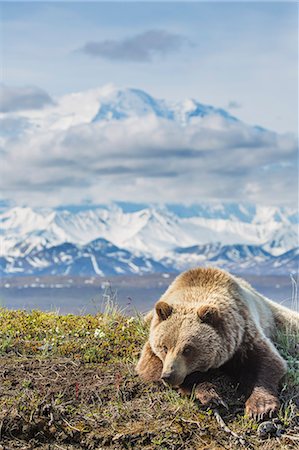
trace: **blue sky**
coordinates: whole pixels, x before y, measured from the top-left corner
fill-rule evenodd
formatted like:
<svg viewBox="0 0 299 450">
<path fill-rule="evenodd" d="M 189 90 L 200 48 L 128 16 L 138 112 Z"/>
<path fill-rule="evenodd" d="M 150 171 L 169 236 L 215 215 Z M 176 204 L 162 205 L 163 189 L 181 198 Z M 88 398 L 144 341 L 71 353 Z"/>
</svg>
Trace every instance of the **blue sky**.
<svg viewBox="0 0 299 450">
<path fill-rule="evenodd" d="M 101 3 L 7 2 L 2 4 L 2 47 L 4 66 L 4 83 L 16 86 L 33 85 L 45 90 L 52 96 L 99 86 L 112 82 L 117 85 L 136 87 L 146 90 L 154 96 L 171 99 L 196 98 L 202 102 L 218 106 L 238 109 L 238 117 L 251 124 L 257 124 L 280 132 L 297 131 L 298 108 L 297 89 L 297 38 L 298 28 L 297 5 L 293 3 L 222 3 L 178 3 L 166 2 L 138 3 L 118 2 Z M 175 50 L 155 55 L 150 61 L 130 61 L 91 56 L 79 51 L 86 43 L 112 40 L 120 43 L 150 30 L 160 30 L 180 37 L 183 43 Z"/>
<path fill-rule="evenodd" d="M 297 144 L 298 106 L 298 5 L 291 2 L 122 2 L 1 2 L 1 49 L 3 65 L 2 98 L 0 113 L 0 154 L 3 159 L 0 169 L 2 201 L 18 204 L 58 206 L 68 203 L 79 204 L 95 204 L 113 201 L 138 202 L 193 202 L 219 200 L 288 205 L 298 205 Z M 99 107 L 89 106 L 96 96 L 109 91 L 111 83 L 121 88 L 132 87 L 146 91 L 154 97 L 173 101 L 194 98 L 203 103 L 223 108 L 247 124 L 261 126 L 271 131 L 262 132 L 240 122 L 226 123 L 224 130 L 218 119 L 208 118 L 201 125 L 179 126 L 175 123 L 137 117 L 121 123 L 92 124 Z M 89 121 L 74 123 L 72 107 L 76 109 L 77 119 L 81 114 L 80 107 Z M 61 100 L 61 96 L 93 89 L 92 95 L 84 93 Z M 83 102 L 77 106 L 75 98 Z M 55 129 L 55 120 L 60 123 Z"/>
</svg>

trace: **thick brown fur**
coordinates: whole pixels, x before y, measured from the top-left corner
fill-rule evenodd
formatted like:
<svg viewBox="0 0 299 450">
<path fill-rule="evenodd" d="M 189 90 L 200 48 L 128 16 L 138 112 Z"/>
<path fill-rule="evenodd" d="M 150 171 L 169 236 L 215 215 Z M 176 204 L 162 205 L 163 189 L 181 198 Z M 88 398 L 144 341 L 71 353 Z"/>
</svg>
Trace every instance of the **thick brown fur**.
<svg viewBox="0 0 299 450">
<path fill-rule="evenodd" d="M 144 381 L 157 381 L 161 379 L 161 377 L 163 366 L 162 362 L 153 352 L 148 341 L 147 341 L 142 350 L 140 358 L 136 367 L 136 371 L 141 375 Z"/>
<path fill-rule="evenodd" d="M 234 377 L 247 394 L 246 411 L 249 416 L 260 417 L 275 413 L 280 405 L 277 395 L 279 382 L 286 370 L 286 364 L 273 345 L 274 337 L 277 326 L 286 328 L 291 321 L 296 328 L 299 323 L 299 315 L 275 304 L 258 293 L 245 281 L 235 277 L 224 271 L 213 268 L 196 268 L 183 273 L 177 277 L 157 303 L 154 310 L 147 316 L 151 320 L 150 336 L 144 347 L 136 368 L 138 374 L 146 381 L 156 381 L 162 378 L 171 385 L 176 386 L 185 394 L 194 390 L 196 398 L 203 404 L 225 404 L 215 387 L 209 379 L 210 372 L 220 370 Z"/>
</svg>

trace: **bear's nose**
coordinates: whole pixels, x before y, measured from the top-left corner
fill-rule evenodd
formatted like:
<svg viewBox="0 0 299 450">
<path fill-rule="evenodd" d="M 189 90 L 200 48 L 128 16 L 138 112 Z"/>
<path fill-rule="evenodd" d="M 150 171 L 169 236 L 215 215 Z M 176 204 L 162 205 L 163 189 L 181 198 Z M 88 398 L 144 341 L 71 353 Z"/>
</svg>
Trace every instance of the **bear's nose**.
<svg viewBox="0 0 299 450">
<path fill-rule="evenodd" d="M 162 377 L 162 380 L 170 384 L 173 384 L 174 380 L 174 378 L 175 378 L 173 373 L 167 372 L 169 373 L 166 373 L 162 374 L 161 379 Z"/>
</svg>

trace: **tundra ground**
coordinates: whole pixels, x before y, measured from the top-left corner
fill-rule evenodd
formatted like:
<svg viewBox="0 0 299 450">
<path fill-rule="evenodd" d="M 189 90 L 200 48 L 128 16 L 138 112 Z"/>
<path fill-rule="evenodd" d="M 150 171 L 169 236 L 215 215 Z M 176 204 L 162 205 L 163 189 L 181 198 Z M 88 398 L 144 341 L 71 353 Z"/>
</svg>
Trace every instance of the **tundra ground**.
<svg viewBox="0 0 299 450">
<path fill-rule="evenodd" d="M 218 381 L 229 405 L 229 410 L 205 410 L 192 399 L 182 398 L 176 391 L 161 384 L 143 384 L 133 371 L 141 347 L 148 332 L 139 317 L 129 318 L 111 307 L 103 314 L 81 316 L 63 315 L 51 313 L 0 310 L 0 432 L 2 449 L 44 450 L 103 449 L 116 449 L 177 450 L 254 448 L 267 450 L 299 448 L 299 391 L 298 336 L 280 336 L 279 349 L 289 364 L 289 373 L 283 381 L 280 397 L 282 405 L 278 418 L 260 427 L 258 423 L 244 417 L 244 399 L 238 395 L 236 388 L 229 380 L 221 377 Z M 270 426 L 269 434 L 262 430 Z"/>
</svg>

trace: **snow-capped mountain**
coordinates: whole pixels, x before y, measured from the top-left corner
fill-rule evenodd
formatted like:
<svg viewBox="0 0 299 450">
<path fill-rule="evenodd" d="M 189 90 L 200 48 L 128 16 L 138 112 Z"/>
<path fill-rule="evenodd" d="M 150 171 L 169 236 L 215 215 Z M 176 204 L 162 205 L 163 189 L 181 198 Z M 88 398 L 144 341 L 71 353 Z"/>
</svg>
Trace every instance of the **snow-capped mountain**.
<svg viewBox="0 0 299 450">
<path fill-rule="evenodd" d="M 130 186 L 131 174 L 147 184 L 149 179 L 158 180 L 156 188 L 178 192 L 181 196 L 177 201 L 184 202 L 189 190 L 183 190 L 190 180 L 197 180 L 198 171 L 206 177 L 207 184 L 225 170 L 234 171 L 233 162 L 239 158 L 244 165 L 237 165 L 236 170 L 246 173 L 256 168 L 267 171 L 273 162 L 271 154 L 274 147 L 274 169 L 284 167 L 286 155 L 290 158 L 296 151 L 295 138 L 243 123 L 223 109 L 203 104 L 193 98 L 175 102 L 155 98 L 144 91 L 108 85 L 104 87 L 57 97 L 42 109 L 22 110 L 0 113 L 0 147 L 6 149 L 4 169 L 2 173 L 5 187 L 9 189 L 10 181 L 16 177 L 18 182 L 11 184 L 12 193 L 25 187 L 24 195 L 37 195 L 37 201 L 46 198 L 45 193 L 57 185 L 62 198 L 69 202 L 69 192 L 81 191 L 74 196 L 84 194 L 94 202 L 98 191 L 107 202 L 117 197 L 119 189 L 124 189 L 123 200 L 136 195 Z M 3 275 L 89 273 L 100 274 L 134 273 L 180 270 L 196 264 L 218 264 L 231 268 L 253 270 L 258 266 L 270 271 L 281 270 L 294 271 L 298 255 L 298 225 L 297 210 L 289 208 L 269 207 L 235 203 L 201 204 L 138 205 L 121 203 L 89 208 L 34 209 L 27 207 L 3 208 L 0 215 L 1 237 L 1 268 Z M 218 164 L 231 150 L 229 167 Z M 168 183 L 172 178 L 181 182 L 180 187 Z M 247 160 L 248 155 L 257 161 L 254 167 Z M 67 170 L 71 171 L 71 179 L 66 179 Z M 152 195 L 157 199 L 160 192 L 156 190 Z M 140 198 L 150 190 L 145 187 Z M 171 167 L 164 169 L 164 160 Z M 181 165 L 185 171 L 181 179 Z M 249 192 L 257 188 L 249 185 Z M 243 190 L 246 196 L 246 179 Z M 194 198 L 198 198 L 196 188 Z"/>
<path fill-rule="evenodd" d="M 193 99 L 188 99 L 181 102 L 172 102 L 163 100 L 155 99 L 150 95 L 144 91 L 137 89 L 126 89 L 122 90 L 113 88 L 107 95 L 103 95 L 100 100 L 99 110 L 93 120 L 93 122 L 104 120 L 109 120 L 113 119 L 120 120 L 135 116 L 140 117 L 151 114 L 164 119 L 177 121 L 178 123 L 185 124 L 194 118 L 199 118 L 211 115 L 218 115 L 230 120 L 237 120 L 226 111 L 209 105 L 204 105 Z"/>
<path fill-rule="evenodd" d="M 60 245 L 35 249 L 28 253 L 18 257 L 11 257 L 1 258 L 0 267 L 0 273 L 5 274 L 10 274 L 15 276 L 22 275 L 36 274 L 41 275 L 74 275 L 88 276 L 92 274 L 101 276 L 108 275 L 133 274 L 138 274 L 158 272 L 162 272 L 168 270 L 162 264 L 149 258 L 135 256 L 125 249 L 120 249 L 104 239 L 98 239 L 82 246 L 66 242 Z"/>
<path fill-rule="evenodd" d="M 195 205 L 191 206 L 173 205 L 155 206 L 114 204 L 112 205 L 74 211 L 70 209 L 55 210 L 47 209 L 16 208 L 8 209 L 0 215 L 1 233 L 1 265 L 3 274 L 20 275 L 36 273 L 43 274 L 84 274 L 93 273 L 99 275 L 129 273 L 142 273 L 180 270 L 199 264 L 214 264 L 234 270 L 244 270 L 257 271 L 259 267 L 270 272 L 280 271 L 295 272 L 298 262 L 298 222 L 295 210 L 283 208 L 233 204 Z"/>
<path fill-rule="evenodd" d="M 9 110 L 0 114 L 0 145 L 3 151 L 0 175 L 3 190 L 9 198 L 18 203 L 54 206 L 68 202 L 77 203 L 87 202 L 139 201 L 154 202 L 161 198 L 162 202 L 195 202 L 203 198 L 248 199 L 259 202 L 272 201 L 271 197 L 280 204 L 292 204 L 295 195 L 285 198 L 288 169 L 294 166 L 297 152 L 297 137 L 289 133 L 281 134 L 242 122 L 223 109 L 204 104 L 194 98 L 175 101 L 159 99 L 139 89 L 121 88 L 109 85 L 103 87 L 57 97 L 39 109 Z M 274 185 L 273 176 L 280 177 L 281 182 Z M 277 187 L 271 193 L 268 187 L 268 182 Z M 44 195 L 50 189 L 53 195 Z"/>
<path fill-rule="evenodd" d="M 69 94 L 56 98 L 54 102 L 40 110 L 29 110 L 0 114 L 0 118 L 14 119 L 14 127 L 18 127 L 13 131 L 22 134 L 33 134 L 52 131 L 66 130 L 81 125 L 101 123 L 104 127 L 107 122 L 150 116 L 175 122 L 183 126 L 193 121 L 197 121 L 208 116 L 214 116 L 229 122 L 239 121 L 223 109 L 203 104 L 194 99 L 188 99 L 176 102 L 157 99 L 140 89 L 128 88 L 119 88 L 113 85 L 106 86 L 76 93 Z M 2 135 L 8 138 L 11 132 L 6 126 L 2 128 Z"/>
</svg>

